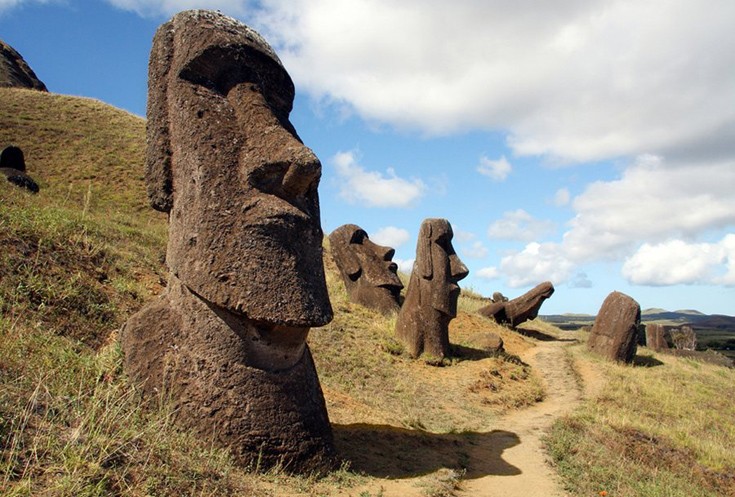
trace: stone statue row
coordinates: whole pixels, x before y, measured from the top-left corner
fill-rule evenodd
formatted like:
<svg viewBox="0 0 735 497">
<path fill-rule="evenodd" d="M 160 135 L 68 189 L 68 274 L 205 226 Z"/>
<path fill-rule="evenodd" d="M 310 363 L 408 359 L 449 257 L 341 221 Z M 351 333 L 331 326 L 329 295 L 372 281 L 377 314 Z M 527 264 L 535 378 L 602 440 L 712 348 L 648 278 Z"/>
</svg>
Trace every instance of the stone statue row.
<svg viewBox="0 0 735 497">
<path fill-rule="evenodd" d="M 303 144 L 289 119 L 294 97 L 294 84 L 274 51 L 256 31 L 216 11 L 192 10 L 179 13 L 156 30 L 149 61 L 146 169 L 147 193 L 154 209 L 168 213 L 169 233 L 166 257 L 169 275 L 165 293 L 130 318 L 120 331 L 125 370 L 146 396 L 160 396 L 171 403 L 180 426 L 229 449 L 239 463 L 264 468 L 279 464 L 291 471 L 319 471 L 332 467 L 336 458 L 326 406 L 307 341 L 310 327 L 327 325 L 333 316 L 324 275 L 318 190 L 322 166 L 313 152 Z M 414 267 L 404 301 L 400 302 L 401 282 L 397 276 L 392 249 L 371 243 L 365 231 L 354 225 L 345 225 L 330 234 L 330 245 L 351 299 L 386 312 L 398 311 L 396 334 L 413 357 L 425 354 L 441 359 L 449 354 L 448 325 L 457 312 L 458 282 L 469 273 L 452 248 L 452 228 L 446 219 L 426 219 L 420 227 Z"/>
</svg>

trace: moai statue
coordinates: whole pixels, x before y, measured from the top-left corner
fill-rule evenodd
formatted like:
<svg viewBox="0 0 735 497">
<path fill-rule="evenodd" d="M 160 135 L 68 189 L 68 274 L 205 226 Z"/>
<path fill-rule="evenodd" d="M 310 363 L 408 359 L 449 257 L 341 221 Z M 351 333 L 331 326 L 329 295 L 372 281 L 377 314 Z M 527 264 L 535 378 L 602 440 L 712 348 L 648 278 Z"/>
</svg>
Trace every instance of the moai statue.
<svg viewBox="0 0 735 497">
<path fill-rule="evenodd" d="M 351 301 L 387 314 L 398 310 L 400 293 L 403 285 L 397 275 L 397 266 L 392 260 L 395 249 L 378 245 L 372 242 L 365 231 L 357 225 L 351 224 L 346 224 L 333 231 L 329 236 L 331 254 L 339 270 Z"/>
<path fill-rule="evenodd" d="M 25 188 L 33 193 L 39 193 L 39 186 L 26 172 L 26 166 L 23 152 L 18 146 L 7 146 L 0 154 L 0 174 L 3 174 L 9 182 L 23 188 Z"/>
<path fill-rule="evenodd" d="M 457 315 L 457 303 L 461 288 L 456 284 L 470 273 L 456 254 L 451 243 L 453 235 L 451 226 L 446 219 L 425 219 L 421 226 L 418 239 L 415 262 L 404 303 L 399 312 L 396 325 L 396 335 L 413 358 L 425 354 L 433 358 L 441 359 L 449 355 L 448 324 Z"/>
<path fill-rule="evenodd" d="M 632 297 L 616 291 L 609 294 L 604 301 L 596 317 L 588 339 L 587 348 L 596 354 L 612 361 L 631 363 L 635 356 L 637 349 L 637 337 L 641 316 L 640 306 Z"/>
<path fill-rule="evenodd" d="M 154 37 L 149 66 L 147 182 L 152 207 L 169 213 L 169 235 L 166 259 L 170 272 L 166 293 L 128 320 L 121 333 L 125 369 L 146 395 L 163 393 L 172 401 L 178 424 L 221 446 L 228 447 L 238 463 L 266 468 L 280 463 L 290 472 L 324 470 L 334 463 L 333 439 L 322 392 L 306 340 L 310 327 L 324 325 L 333 318 L 324 275 L 318 194 L 321 165 L 314 153 L 302 143 L 288 119 L 294 96 L 294 85 L 272 48 L 252 29 L 215 11 L 192 10 L 179 13 L 159 28 Z"/>
<path fill-rule="evenodd" d="M 555 290 L 552 283 L 547 281 L 540 284 L 524 294 L 514 299 L 509 300 L 497 292 L 493 297 L 493 303 L 478 309 L 478 313 L 486 317 L 493 319 L 500 324 L 507 324 L 514 328 L 525 321 L 535 319 L 537 316 L 541 306 L 545 300 L 551 297 Z M 499 296 L 497 301 L 495 296 Z"/>
</svg>

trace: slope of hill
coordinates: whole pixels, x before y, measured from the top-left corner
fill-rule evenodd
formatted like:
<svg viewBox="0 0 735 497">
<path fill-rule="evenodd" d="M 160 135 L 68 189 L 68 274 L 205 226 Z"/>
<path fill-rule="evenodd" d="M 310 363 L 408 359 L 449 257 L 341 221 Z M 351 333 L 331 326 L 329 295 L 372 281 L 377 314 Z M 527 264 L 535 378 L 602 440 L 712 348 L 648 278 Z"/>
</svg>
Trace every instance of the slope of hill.
<svg viewBox="0 0 735 497">
<path fill-rule="evenodd" d="M 473 313 L 478 301 L 461 297 L 459 314 L 450 327 L 455 358 L 439 367 L 407 358 L 393 337 L 395 320 L 350 304 L 330 257 L 324 257 L 335 320 L 324 328 L 312 330 L 309 339 L 345 466 L 321 478 L 311 475 L 294 478 L 277 469 L 264 474 L 234 466 L 227 453 L 175 429 L 165 397 L 143 401 L 125 379 L 116 334 L 121 323 L 165 288 L 166 218 L 147 207 L 143 177 L 144 120 L 93 100 L 0 88 L 0 140 L 24 149 L 29 172 L 42 185 L 37 196 L 0 182 L 0 494 L 10 496 L 50 495 L 87 496 L 210 495 L 449 496 L 462 494 L 463 478 L 472 495 L 495 495 L 497 487 L 477 488 L 488 477 L 525 479 L 532 474 L 508 462 L 537 428 L 530 409 L 520 414 L 529 424 L 521 430 L 514 425 L 515 410 L 535 404 L 560 383 L 575 383 L 572 373 L 562 380 L 553 375 L 542 381 L 531 361 L 520 361 L 550 342 L 558 355 L 536 359 L 578 370 L 580 385 L 587 382 L 585 371 L 604 371 L 607 387 L 600 395 L 590 393 L 583 409 L 558 423 L 547 443 L 567 486 L 577 496 L 621 489 L 620 495 L 697 495 L 703 497 L 728 494 L 735 461 L 730 450 L 734 443 L 735 372 L 674 357 L 643 356 L 638 365 L 657 366 L 652 377 L 646 368 L 604 364 L 566 346 L 575 342 L 542 322 L 531 323 L 534 339 L 502 328 Z M 471 347 L 470 334 L 490 330 L 502 335 L 508 353 L 494 356 Z M 649 483 L 663 473 L 667 480 L 646 494 Z M 678 471 L 683 460 L 692 470 Z M 540 444 L 531 450 L 538 457 Z"/>
</svg>

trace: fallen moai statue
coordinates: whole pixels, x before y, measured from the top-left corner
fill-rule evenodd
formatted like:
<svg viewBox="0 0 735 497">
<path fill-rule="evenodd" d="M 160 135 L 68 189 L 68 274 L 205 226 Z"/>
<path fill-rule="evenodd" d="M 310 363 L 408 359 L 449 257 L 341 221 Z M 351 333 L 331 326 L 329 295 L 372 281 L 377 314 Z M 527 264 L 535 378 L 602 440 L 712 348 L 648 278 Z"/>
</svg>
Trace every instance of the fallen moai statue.
<svg viewBox="0 0 735 497">
<path fill-rule="evenodd" d="M 493 319 L 500 324 L 508 324 L 514 328 L 524 322 L 536 318 L 540 308 L 544 301 L 549 298 L 554 292 L 554 288 L 552 283 L 547 281 L 540 284 L 521 296 L 511 300 L 509 300 L 497 291 L 494 295 L 492 303 L 477 310 L 477 312 L 486 317 Z"/>
</svg>

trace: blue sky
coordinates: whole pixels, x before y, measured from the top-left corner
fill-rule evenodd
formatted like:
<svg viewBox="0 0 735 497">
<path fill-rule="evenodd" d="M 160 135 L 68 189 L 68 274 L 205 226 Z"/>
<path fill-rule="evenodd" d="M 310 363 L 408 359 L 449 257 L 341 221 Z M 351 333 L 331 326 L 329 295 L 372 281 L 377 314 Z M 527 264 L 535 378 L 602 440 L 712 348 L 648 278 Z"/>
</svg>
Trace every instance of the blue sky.
<svg viewBox="0 0 735 497">
<path fill-rule="evenodd" d="M 542 313 L 596 313 L 606 295 L 615 289 L 631 295 L 645 308 L 696 309 L 706 313 L 735 314 L 735 33 L 735 3 L 730 0 L 583 0 L 506 2 L 498 0 L 259 0 L 181 1 L 163 0 L 0 0 L 0 38 L 18 50 L 52 92 L 96 98 L 139 115 L 145 114 L 148 51 L 155 28 L 177 11 L 189 8 L 216 8 L 257 29 L 275 48 L 295 82 L 297 97 L 291 119 L 303 140 L 323 161 L 320 195 L 325 234 L 346 222 L 361 225 L 374 241 L 396 247 L 396 258 L 404 269 L 410 268 L 420 222 L 427 217 L 448 218 L 455 230 L 454 247 L 471 272 L 462 284 L 488 296 L 497 290 L 512 298 L 545 280 L 553 281 L 557 293 L 543 305 Z"/>
</svg>

